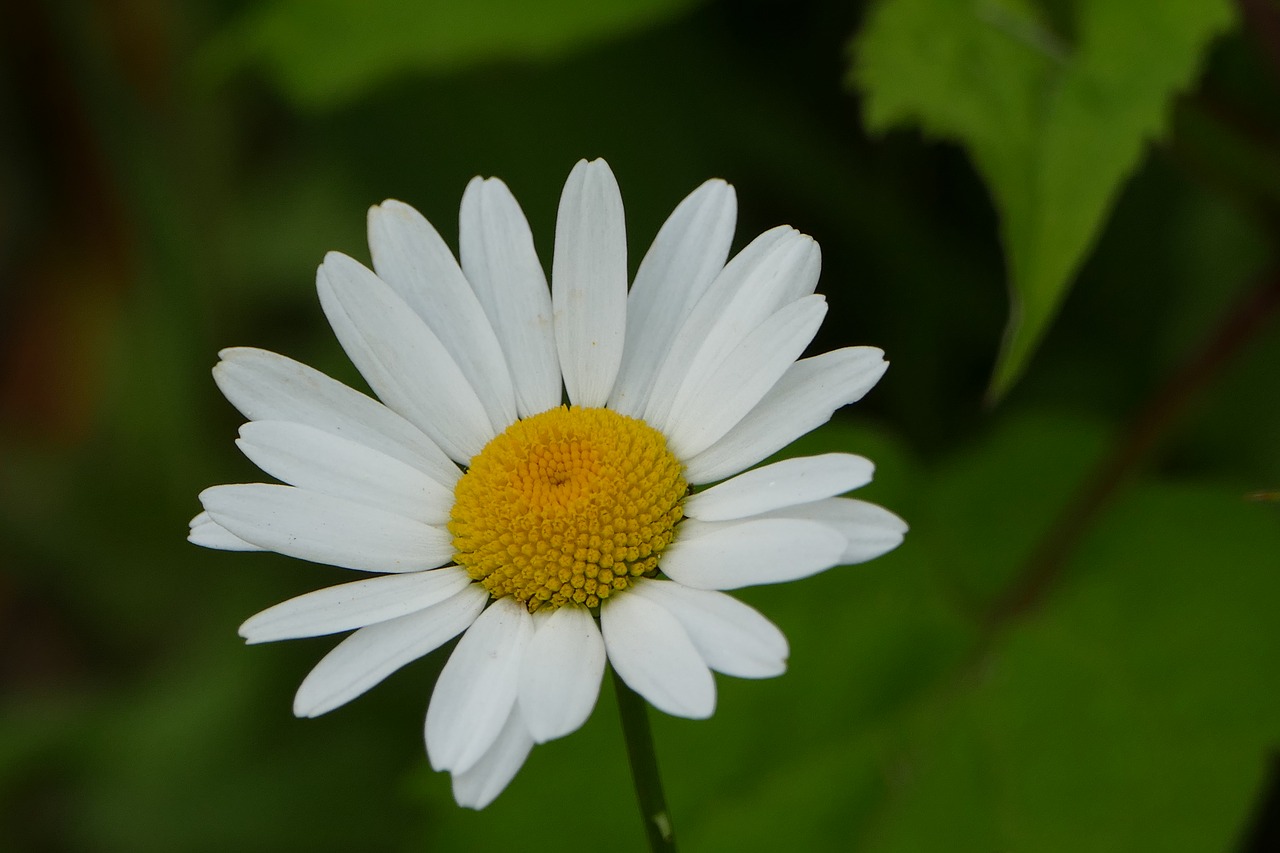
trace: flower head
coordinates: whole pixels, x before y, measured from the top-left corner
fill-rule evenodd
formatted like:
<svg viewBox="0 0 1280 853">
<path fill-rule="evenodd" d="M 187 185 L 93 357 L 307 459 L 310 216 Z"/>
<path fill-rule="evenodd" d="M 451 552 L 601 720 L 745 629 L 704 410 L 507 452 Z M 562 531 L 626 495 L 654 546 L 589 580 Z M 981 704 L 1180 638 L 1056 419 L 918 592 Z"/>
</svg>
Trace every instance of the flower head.
<svg viewBox="0 0 1280 853">
<path fill-rule="evenodd" d="M 452 773 L 458 803 L 481 809 L 504 789 L 533 746 L 577 730 L 594 708 L 607 660 L 629 686 L 662 711 L 690 718 L 708 717 L 716 704 L 712 671 L 752 679 L 783 673 L 788 650 L 784 635 L 761 614 L 722 591 L 790 580 L 878 556 L 899 544 L 907 527 L 884 508 L 838 496 L 871 481 L 872 463 L 851 453 L 798 458 L 747 470 L 864 395 L 887 369 L 880 349 L 858 346 L 799 360 L 827 310 L 816 288 L 821 259 L 815 241 L 786 226 L 767 231 L 726 263 L 736 217 L 735 193 L 724 181 L 709 180 L 683 201 L 664 224 L 628 289 L 623 203 L 609 166 L 599 160 L 576 164 L 560 198 L 550 290 L 523 214 L 505 185 L 495 179 L 471 181 L 461 203 L 460 264 L 432 226 L 409 206 L 390 200 L 369 211 L 373 271 L 344 255 L 329 253 L 316 276 L 322 306 L 340 342 L 381 403 L 285 356 L 246 347 L 224 350 L 213 375 L 227 398 L 248 418 L 237 443 L 256 465 L 285 484 L 216 485 L 200 495 L 205 510 L 192 521 L 190 541 L 225 550 L 267 550 L 374 575 L 293 598 L 249 618 L 240 632 L 251 643 L 352 631 L 306 677 L 295 698 L 295 714 L 315 717 L 351 700 L 405 664 L 463 634 L 435 685 L 424 732 L 432 766 Z"/>
</svg>

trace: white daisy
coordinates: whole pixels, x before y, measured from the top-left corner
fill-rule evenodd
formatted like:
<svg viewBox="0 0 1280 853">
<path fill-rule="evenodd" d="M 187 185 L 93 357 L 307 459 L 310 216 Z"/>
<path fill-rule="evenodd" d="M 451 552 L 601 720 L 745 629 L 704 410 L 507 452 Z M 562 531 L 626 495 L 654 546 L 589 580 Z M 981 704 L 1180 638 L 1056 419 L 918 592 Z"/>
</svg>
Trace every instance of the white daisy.
<svg viewBox="0 0 1280 853">
<path fill-rule="evenodd" d="M 414 209 L 394 200 L 371 209 L 367 223 L 374 271 L 339 253 L 328 254 L 316 275 L 320 300 L 335 334 L 381 403 L 282 355 L 247 347 L 224 350 L 213 374 L 224 395 L 248 418 L 237 443 L 251 461 L 286 484 L 224 485 L 206 489 L 189 540 L 225 550 L 266 550 L 375 575 L 294 598 L 249 618 L 240 633 L 251 643 L 354 631 L 313 668 L 296 694 L 294 712 L 311 718 L 348 702 L 406 664 L 462 634 L 435 687 L 425 722 L 426 749 L 434 768 L 451 771 L 457 802 L 481 809 L 505 788 L 533 746 L 577 730 L 593 710 L 607 659 L 625 683 L 663 712 L 703 719 L 715 710 L 714 671 L 744 678 L 772 677 L 784 672 L 788 643 L 772 622 L 722 590 L 792 580 L 880 555 L 901 543 L 906 525 L 875 505 L 837 496 L 870 482 L 873 464 L 850 453 L 791 459 L 743 472 L 863 396 L 887 369 L 880 349 L 856 346 L 797 361 L 824 319 L 825 301 L 815 293 L 821 256 L 814 240 L 786 226 L 767 231 L 726 263 L 736 217 L 735 191 L 721 180 L 707 181 L 680 204 L 661 229 L 628 290 L 623 206 L 614 176 L 602 159 L 573 167 L 560 202 L 549 288 L 522 211 L 502 181 L 473 179 L 460 204 L 460 265 L 435 229 Z"/>
</svg>

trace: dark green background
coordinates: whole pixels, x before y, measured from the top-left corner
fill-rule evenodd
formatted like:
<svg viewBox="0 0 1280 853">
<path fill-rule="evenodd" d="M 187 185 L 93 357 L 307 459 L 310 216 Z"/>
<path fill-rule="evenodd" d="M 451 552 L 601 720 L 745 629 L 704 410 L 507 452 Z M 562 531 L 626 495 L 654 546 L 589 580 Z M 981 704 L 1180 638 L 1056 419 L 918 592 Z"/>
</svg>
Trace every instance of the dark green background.
<svg viewBox="0 0 1280 853">
<path fill-rule="evenodd" d="M 1114 45 L 1089 83 L 1080 145 L 1112 133 L 1132 150 L 1136 170 L 1100 160 L 1085 176 L 1116 173 L 1106 203 L 1085 217 L 1071 192 L 1048 210 L 1083 216 L 1098 235 L 1077 250 L 1083 266 L 1058 284 L 1063 305 L 1021 378 L 997 405 L 984 405 L 1008 312 L 1009 209 L 987 189 L 1009 162 L 972 139 L 1005 139 L 1004 112 L 942 116 L 951 95 L 1017 83 L 1002 71 L 968 80 L 882 33 L 905 19 L 935 45 L 945 16 L 1010 8 L 1032 16 L 1052 38 L 1046 67 L 1072 69 L 1097 3 L 889 0 L 876 4 L 650 0 L 451 3 L 62 1 L 16 9 L 0 34 L 0 850 L 641 850 L 642 840 L 610 691 L 582 732 L 537 750 L 506 793 L 484 813 L 460 810 L 425 759 L 420 726 L 442 652 L 415 663 L 355 702 L 313 722 L 291 718 L 292 692 L 332 639 L 244 648 L 234 629 L 257 609 L 347 575 L 275 556 L 204 552 L 183 540 L 202 487 L 259 478 L 232 445 L 239 419 L 208 377 L 220 346 L 253 345 L 285 353 L 358 385 L 314 299 L 312 272 L 328 249 L 365 259 L 364 210 L 390 196 L 415 204 L 455 245 L 458 199 L 473 174 L 502 176 L 522 202 L 548 264 L 559 188 L 577 158 L 605 156 L 623 188 L 633 268 L 668 211 L 707 176 L 734 182 L 742 206 L 736 246 L 782 222 L 818 238 L 830 314 L 814 349 L 874 343 L 893 363 L 881 386 L 796 451 L 853 450 L 879 463 L 868 495 L 912 523 L 906 544 L 885 559 L 742 596 L 776 621 L 792 640 L 791 671 L 766 683 L 720 678 L 720 708 L 709 722 L 654 718 L 676 829 L 686 850 L 1088 851 L 1249 849 L 1280 730 L 1280 439 L 1280 239 L 1280 46 L 1265 35 L 1280 14 L 1270 2 L 1165 4 L 1194 36 L 1181 51 L 1190 86 L 1158 88 L 1148 123 L 1131 131 L 1117 117 L 1139 97 L 1123 75 L 1134 59 Z M 1085 148 L 1033 162 L 1051 170 Z M 985 69 L 984 41 L 963 54 Z"/>
</svg>

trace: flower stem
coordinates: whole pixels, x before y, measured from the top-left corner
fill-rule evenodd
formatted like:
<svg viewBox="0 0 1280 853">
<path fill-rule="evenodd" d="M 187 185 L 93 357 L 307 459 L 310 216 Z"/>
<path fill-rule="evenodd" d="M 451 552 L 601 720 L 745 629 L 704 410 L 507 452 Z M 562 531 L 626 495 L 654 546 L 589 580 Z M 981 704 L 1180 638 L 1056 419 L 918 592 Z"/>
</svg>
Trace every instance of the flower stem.
<svg viewBox="0 0 1280 853">
<path fill-rule="evenodd" d="M 676 847 L 673 827 L 664 797 L 645 700 L 624 683 L 615 671 L 613 677 L 633 781 L 650 851 L 654 853 L 675 853 Z"/>
</svg>

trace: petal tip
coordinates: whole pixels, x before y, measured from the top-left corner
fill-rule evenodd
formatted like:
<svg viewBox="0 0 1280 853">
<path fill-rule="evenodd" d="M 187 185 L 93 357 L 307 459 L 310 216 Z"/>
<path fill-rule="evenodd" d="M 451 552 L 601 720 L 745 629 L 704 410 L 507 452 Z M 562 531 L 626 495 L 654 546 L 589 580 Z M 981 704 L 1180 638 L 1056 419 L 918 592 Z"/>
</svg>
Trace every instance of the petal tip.
<svg viewBox="0 0 1280 853">
<path fill-rule="evenodd" d="M 395 216 L 406 219 L 414 219 L 423 218 L 421 213 L 413 206 L 397 199 L 388 198 L 379 204 L 370 207 L 369 214 L 371 225 L 375 217 L 380 218 Z"/>
<path fill-rule="evenodd" d="M 218 351 L 219 363 L 215 365 L 215 370 L 222 368 L 224 364 L 232 363 L 243 358 L 250 357 L 255 353 L 262 351 L 254 347 L 237 346 L 223 348 Z"/>
</svg>

